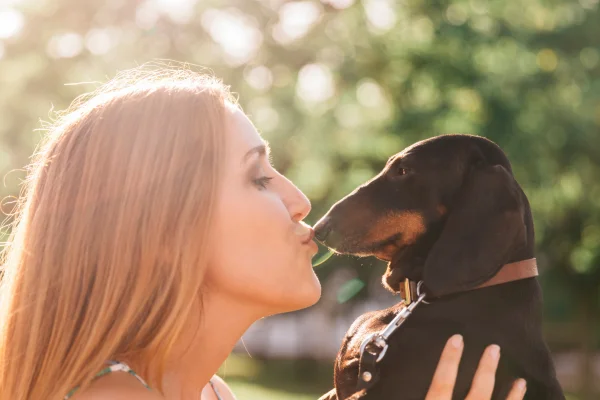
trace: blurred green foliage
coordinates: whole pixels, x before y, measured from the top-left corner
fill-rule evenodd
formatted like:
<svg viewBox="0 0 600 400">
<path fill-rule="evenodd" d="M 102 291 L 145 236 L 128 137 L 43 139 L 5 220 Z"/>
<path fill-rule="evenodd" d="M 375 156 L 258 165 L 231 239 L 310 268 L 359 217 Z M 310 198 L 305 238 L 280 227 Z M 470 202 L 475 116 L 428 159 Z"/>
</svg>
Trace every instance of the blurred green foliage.
<svg viewBox="0 0 600 400">
<path fill-rule="evenodd" d="M 317 363 L 313 360 L 264 360 L 251 358 L 244 355 L 232 354 L 219 370 L 219 376 L 223 377 L 239 399 L 290 400 L 313 400 L 319 397 L 332 388 L 333 363 Z"/>
<path fill-rule="evenodd" d="M 600 298 L 600 56 L 600 13 L 597 0 L 461 0 L 439 1 L 409 0 L 311 0 L 295 2 L 276 0 L 0 0 L 0 172 L 4 178 L 2 210 L 8 212 L 25 174 L 23 169 L 41 136 L 39 118 L 47 119 L 50 108 L 63 109 L 78 95 L 91 90 L 121 70 L 155 59 L 172 59 L 209 67 L 238 93 L 243 107 L 272 146 L 275 165 L 310 197 L 314 206 L 308 222 L 315 222 L 332 203 L 375 174 L 390 155 L 418 140 L 442 133 L 475 133 L 496 141 L 507 153 L 533 208 L 545 296 L 547 332 L 552 348 L 578 348 L 590 354 L 597 348 Z M 340 263 L 356 267 L 356 277 L 338 297 L 364 296 L 361 283 L 380 279 L 383 266 L 377 261 L 333 258 L 317 270 L 323 280 Z M 582 383 L 585 396 L 591 385 L 589 377 Z"/>
</svg>

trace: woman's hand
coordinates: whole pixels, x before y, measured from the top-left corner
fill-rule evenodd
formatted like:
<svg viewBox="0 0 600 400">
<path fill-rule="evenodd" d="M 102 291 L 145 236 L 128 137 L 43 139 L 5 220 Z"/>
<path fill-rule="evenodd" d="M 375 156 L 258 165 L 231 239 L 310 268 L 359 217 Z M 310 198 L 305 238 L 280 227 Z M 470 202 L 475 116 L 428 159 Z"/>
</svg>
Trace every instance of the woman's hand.
<svg viewBox="0 0 600 400">
<path fill-rule="evenodd" d="M 448 341 L 443 351 L 426 398 L 426 400 L 451 400 L 459 365 L 463 350 L 464 345 L 462 336 L 458 335 L 454 335 Z M 475 374 L 471 388 L 466 400 L 490 400 L 494 387 L 496 370 L 500 356 L 500 348 L 496 345 L 492 345 L 487 347 L 480 361 L 479 366 Z M 518 379 L 514 384 L 506 400 L 518 400 L 523 399 L 526 391 L 526 382 L 522 379 Z"/>
</svg>

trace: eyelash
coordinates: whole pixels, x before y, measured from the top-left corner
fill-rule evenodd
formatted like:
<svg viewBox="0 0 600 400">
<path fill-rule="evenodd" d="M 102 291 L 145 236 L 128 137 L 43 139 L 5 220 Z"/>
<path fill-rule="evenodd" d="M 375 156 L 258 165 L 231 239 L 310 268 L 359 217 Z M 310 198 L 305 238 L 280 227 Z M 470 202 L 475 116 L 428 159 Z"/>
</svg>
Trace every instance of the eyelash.
<svg viewBox="0 0 600 400">
<path fill-rule="evenodd" d="M 259 189 L 266 189 L 269 183 L 273 178 L 274 177 L 270 177 L 264 176 L 253 180 L 255 181 L 253 183 L 259 187 Z"/>
</svg>

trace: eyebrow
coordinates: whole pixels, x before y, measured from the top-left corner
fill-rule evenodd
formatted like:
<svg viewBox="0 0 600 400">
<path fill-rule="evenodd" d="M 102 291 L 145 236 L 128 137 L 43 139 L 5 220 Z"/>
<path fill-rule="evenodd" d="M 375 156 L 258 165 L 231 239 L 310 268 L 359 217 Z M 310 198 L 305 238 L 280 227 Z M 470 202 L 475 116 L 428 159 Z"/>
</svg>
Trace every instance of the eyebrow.
<svg viewBox="0 0 600 400">
<path fill-rule="evenodd" d="M 242 163 L 246 162 L 247 160 L 255 154 L 257 154 L 260 156 L 269 156 L 270 154 L 270 147 L 267 141 L 263 141 L 263 143 L 250 149 L 244 156 L 242 160 Z"/>
</svg>

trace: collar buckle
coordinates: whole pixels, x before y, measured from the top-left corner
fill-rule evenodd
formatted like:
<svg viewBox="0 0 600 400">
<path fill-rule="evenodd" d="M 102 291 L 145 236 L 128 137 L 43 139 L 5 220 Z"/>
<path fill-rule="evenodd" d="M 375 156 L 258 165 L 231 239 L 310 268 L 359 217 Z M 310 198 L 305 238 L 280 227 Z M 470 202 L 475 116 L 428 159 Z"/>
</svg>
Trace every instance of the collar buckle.
<svg viewBox="0 0 600 400">
<path fill-rule="evenodd" d="M 406 306 L 410 305 L 412 303 L 416 300 L 418 296 L 418 292 L 417 283 L 406 278 L 400 285 L 400 295 Z"/>
</svg>

